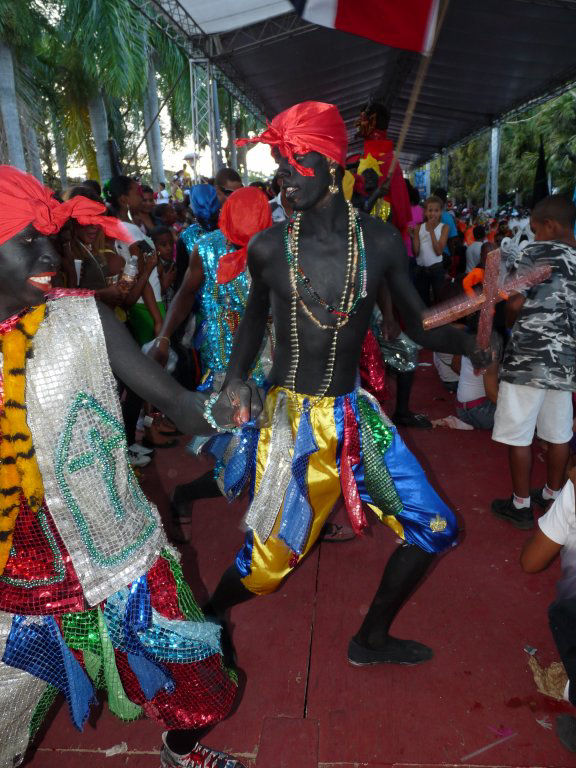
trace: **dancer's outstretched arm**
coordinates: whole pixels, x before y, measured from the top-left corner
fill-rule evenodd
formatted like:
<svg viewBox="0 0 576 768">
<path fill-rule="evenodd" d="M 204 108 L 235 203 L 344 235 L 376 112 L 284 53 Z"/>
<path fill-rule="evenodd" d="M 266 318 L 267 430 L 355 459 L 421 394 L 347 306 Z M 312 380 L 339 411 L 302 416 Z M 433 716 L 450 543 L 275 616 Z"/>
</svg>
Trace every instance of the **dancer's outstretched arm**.
<svg viewBox="0 0 576 768">
<path fill-rule="evenodd" d="M 118 321 L 111 310 L 103 304 L 97 304 L 105 337 L 108 354 L 112 370 L 123 382 L 146 401 L 152 403 L 170 418 L 182 432 L 189 434 L 210 435 L 216 431 L 204 420 L 203 409 L 207 394 L 188 391 L 167 374 L 159 364 L 143 354 L 123 324 Z"/>
</svg>

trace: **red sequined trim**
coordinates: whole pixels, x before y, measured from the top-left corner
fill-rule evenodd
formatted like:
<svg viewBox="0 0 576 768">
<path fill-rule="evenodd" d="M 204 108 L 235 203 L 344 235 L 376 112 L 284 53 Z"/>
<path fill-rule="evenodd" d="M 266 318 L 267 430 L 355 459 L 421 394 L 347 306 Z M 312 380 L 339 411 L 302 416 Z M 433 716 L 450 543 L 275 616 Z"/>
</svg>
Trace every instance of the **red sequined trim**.
<svg viewBox="0 0 576 768">
<path fill-rule="evenodd" d="M 367 524 L 362 502 L 359 493 L 352 468 L 360 463 L 360 442 L 358 432 L 358 427 L 354 412 L 347 396 L 344 400 L 344 422 L 341 461 L 341 485 L 346 506 L 353 530 L 357 534 L 361 533 Z"/>
</svg>

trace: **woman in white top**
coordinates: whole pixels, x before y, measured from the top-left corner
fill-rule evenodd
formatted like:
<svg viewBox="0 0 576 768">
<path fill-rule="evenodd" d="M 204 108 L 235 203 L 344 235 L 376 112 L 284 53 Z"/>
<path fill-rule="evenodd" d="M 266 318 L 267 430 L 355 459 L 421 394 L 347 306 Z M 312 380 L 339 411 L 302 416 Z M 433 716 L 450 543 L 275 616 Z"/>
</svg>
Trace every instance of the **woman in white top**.
<svg viewBox="0 0 576 768">
<path fill-rule="evenodd" d="M 130 245 L 116 241 L 115 245 L 118 252 L 127 263 L 132 255 L 137 255 L 139 263 L 139 278 L 143 272 L 147 275 L 139 296 L 130 296 L 127 304 L 130 308 L 128 315 L 130 328 L 140 346 L 150 341 L 159 333 L 165 312 L 165 308 L 162 302 L 160 282 L 156 266 L 157 258 L 153 241 L 142 232 L 143 231 L 130 220 L 130 211 L 138 211 L 142 201 L 142 196 L 137 182 L 125 176 L 116 176 L 111 179 L 107 187 L 106 196 L 113 214 L 125 223 L 125 227 L 133 237 L 133 241 Z"/>
<path fill-rule="evenodd" d="M 464 356 L 453 356 L 452 368 L 459 373 L 459 378 L 456 396 L 456 412 L 459 419 L 477 429 L 492 429 L 494 425 L 494 417 L 497 401 L 499 384 L 498 379 L 499 365 L 502 349 L 502 344 L 499 337 L 493 337 L 492 362 L 487 369 L 481 372 L 475 371 L 469 358 Z M 475 330 L 474 321 L 471 328 Z"/>
<path fill-rule="evenodd" d="M 443 224 L 441 220 L 443 205 L 441 199 L 435 196 L 430 196 L 425 202 L 424 206 L 425 222 L 411 230 L 413 251 L 416 259 L 415 285 L 424 302 L 428 306 L 439 301 L 441 292 L 445 281 L 445 273 L 443 265 L 443 251 L 448 240 L 449 228 L 447 224 Z"/>
</svg>

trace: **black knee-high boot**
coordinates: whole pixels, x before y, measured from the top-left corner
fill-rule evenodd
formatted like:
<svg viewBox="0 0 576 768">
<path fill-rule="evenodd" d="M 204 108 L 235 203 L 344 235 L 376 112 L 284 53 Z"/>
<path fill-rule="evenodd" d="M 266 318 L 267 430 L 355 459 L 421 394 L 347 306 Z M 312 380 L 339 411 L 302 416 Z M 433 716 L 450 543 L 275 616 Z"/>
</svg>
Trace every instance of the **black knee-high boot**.
<svg viewBox="0 0 576 768">
<path fill-rule="evenodd" d="M 221 492 L 215 479 L 213 470 L 210 470 L 203 475 L 188 483 L 176 486 L 172 495 L 172 511 L 173 515 L 181 517 L 186 517 L 190 515 L 188 504 L 195 500 L 207 498 L 213 498 L 221 496 Z"/>
<path fill-rule="evenodd" d="M 224 663 L 228 666 L 236 666 L 236 655 L 229 628 L 226 619 L 226 615 L 229 609 L 235 605 L 245 602 L 256 596 L 242 584 L 241 577 L 236 567 L 232 565 L 224 572 L 216 589 L 203 609 L 204 614 L 209 617 L 214 617 L 222 626 L 221 644 Z"/>
<path fill-rule="evenodd" d="M 395 413 L 398 415 L 405 415 L 410 413 L 409 403 L 410 395 L 412 390 L 414 378 L 414 371 L 405 371 L 396 373 L 396 406 Z"/>
<path fill-rule="evenodd" d="M 431 423 L 424 415 L 411 412 L 409 405 L 410 397 L 413 386 L 415 371 L 410 371 L 398 372 L 396 375 L 396 407 L 392 419 L 397 425 L 402 426 L 414 427 L 427 429 L 432 427 Z"/>
<path fill-rule="evenodd" d="M 228 568 L 223 574 L 218 585 L 203 610 L 206 615 L 214 616 L 220 619 L 224 618 L 228 610 L 235 605 L 245 602 L 256 596 L 242 584 L 241 577 L 235 565 Z"/>
<path fill-rule="evenodd" d="M 415 546 L 400 546 L 392 554 L 386 566 L 379 586 L 359 631 L 350 642 L 348 657 L 351 662 L 358 665 L 381 663 L 392 663 L 415 664 L 430 659 L 433 654 L 431 649 L 417 642 L 395 638 L 389 635 L 390 626 L 400 609 L 428 570 L 435 556 Z"/>
</svg>

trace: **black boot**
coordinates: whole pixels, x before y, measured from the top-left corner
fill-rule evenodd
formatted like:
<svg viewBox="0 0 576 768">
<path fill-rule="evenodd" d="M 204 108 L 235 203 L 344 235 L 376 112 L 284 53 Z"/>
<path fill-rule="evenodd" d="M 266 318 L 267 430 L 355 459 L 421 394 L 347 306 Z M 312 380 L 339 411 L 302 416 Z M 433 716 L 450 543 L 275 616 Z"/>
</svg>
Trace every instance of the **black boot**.
<svg viewBox="0 0 576 768">
<path fill-rule="evenodd" d="M 359 631 L 350 641 L 348 652 L 348 659 L 353 665 L 360 666 L 384 663 L 407 664 L 416 664 L 432 659 L 433 651 L 423 644 L 413 641 L 394 638 L 389 633 L 389 629 L 398 612 L 425 574 L 436 555 L 424 551 L 415 546 L 400 546 L 392 554 L 386 566 L 379 586 L 366 616 Z"/>
<path fill-rule="evenodd" d="M 221 492 L 214 477 L 213 470 L 208 470 L 205 474 L 186 484 L 177 485 L 171 495 L 170 510 L 170 529 L 169 533 L 171 540 L 178 544 L 186 543 L 187 539 L 182 528 L 182 522 L 191 518 L 191 504 L 194 500 L 221 497 Z"/>
<path fill-rule="evenodd" d="M 235 605 L 245 602 L 257 596 L 242 584 L 241 577 L 235 566 L 231 566 L 224 572 L 216 589 L 207 604 L 203 607 L 203 611 L 206 616 L 215 618 L 220 624 L 222 628 L 221 640 L 224 663 L 228 666 L 236 666 L 236 655 L 229 627 L 226 620 L 226 615 L 229 609 Z"/>
<path fill-rule="evenodd" d="M 198 499 L 213 498 L 221 496 L 221 492 L 215 479 L 213 470 L 209 470 L 205 474 L 186 484 L 177 485 L 174 489 L 171 500 L 171 507 L 173 514 L 182 517 L 188 517 L 192 514 L 189 508 L 190 503 Z"/>
<path fill-rule="evenodd" d="M 413 384 L 415 371 L 406 371 L 396 373 L 396 408 L 391 420 L 398 426 L 402 426 L 431 429 L 432 423 L 422 414 L 417 414 L 410 411 L 409 402 Z"/>
</svg>

